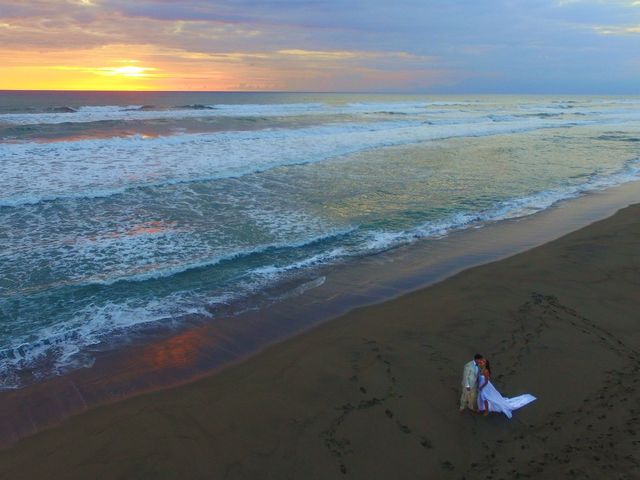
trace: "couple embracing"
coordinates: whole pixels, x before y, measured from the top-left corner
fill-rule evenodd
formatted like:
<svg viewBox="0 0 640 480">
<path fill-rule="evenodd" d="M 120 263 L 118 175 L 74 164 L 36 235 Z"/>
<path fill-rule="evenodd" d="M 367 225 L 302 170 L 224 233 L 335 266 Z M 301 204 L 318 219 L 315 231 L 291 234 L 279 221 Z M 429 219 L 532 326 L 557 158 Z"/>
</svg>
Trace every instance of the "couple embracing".
<svg viewBox="0 0 640 480">
<path fill-rule="evenodd" d="M 508 418 L 512 418 L 512 411 L 522 407 L 537 399 L 533 395 L 525 394 L 511 398 L 505 398 L 500 394 L 490 381 L 491 377 L 491 369 L 489 361 L 480 354 L 476 354 L 473 360 L 464 365 L 462 384 L 462 393 L 460 401 L 460 411 L 463 412 L 467 408 L 473 411 L 482 412 L 485 416 L 492 412 L 504 413 Z"/>
</svg>

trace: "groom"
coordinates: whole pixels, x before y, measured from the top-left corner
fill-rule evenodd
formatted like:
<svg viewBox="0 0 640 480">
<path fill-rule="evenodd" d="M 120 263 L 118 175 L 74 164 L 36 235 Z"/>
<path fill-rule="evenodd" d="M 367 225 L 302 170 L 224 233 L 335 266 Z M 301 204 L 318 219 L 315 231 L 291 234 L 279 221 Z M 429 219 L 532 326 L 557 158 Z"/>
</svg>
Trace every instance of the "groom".
<svg viewBox="0 0 640 480">
<path fill-rule="evenodd" d="M 462 381 L 462 394 L 460 400 L 460 412 L 463 412 L 467 408 L 473 411 L 477 411 L 477 381 L 479 370 L 478 363 L 483 357 L 482 355 L 477 353 L 472 361 L 468 362 L 464 367 Z"/>
</svg>

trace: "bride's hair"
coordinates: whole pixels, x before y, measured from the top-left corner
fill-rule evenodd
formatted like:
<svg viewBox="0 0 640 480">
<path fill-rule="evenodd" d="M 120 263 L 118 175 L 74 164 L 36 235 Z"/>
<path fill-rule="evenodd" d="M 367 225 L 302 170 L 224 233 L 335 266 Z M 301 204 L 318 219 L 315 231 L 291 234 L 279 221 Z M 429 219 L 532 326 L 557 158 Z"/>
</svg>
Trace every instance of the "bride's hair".
<svg viewBox="0 0 640 480">
<path fill-rule="evenodd" d="M 491 368 L 490 363 L 488 359 L 485 359 L 485 368 L 491 375 Z"/>
</svg>

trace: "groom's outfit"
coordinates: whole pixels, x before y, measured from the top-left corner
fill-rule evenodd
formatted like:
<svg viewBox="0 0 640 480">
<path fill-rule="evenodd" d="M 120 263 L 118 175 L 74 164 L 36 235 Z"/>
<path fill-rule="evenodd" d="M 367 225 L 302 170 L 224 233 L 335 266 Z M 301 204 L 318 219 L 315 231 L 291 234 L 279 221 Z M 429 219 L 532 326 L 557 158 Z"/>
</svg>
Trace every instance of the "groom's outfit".
<svg viewBox="0 0 640 480">
<path fill-rule="evenodd" d="M 460 400 L 460 411 L 463 411 L 466 407 L 473 411 L 477 410 L 477 382 L 479 369 L 474 360 L 473 360 L 464 365 L 462 380 L 462 392 Z"/>
</svg>

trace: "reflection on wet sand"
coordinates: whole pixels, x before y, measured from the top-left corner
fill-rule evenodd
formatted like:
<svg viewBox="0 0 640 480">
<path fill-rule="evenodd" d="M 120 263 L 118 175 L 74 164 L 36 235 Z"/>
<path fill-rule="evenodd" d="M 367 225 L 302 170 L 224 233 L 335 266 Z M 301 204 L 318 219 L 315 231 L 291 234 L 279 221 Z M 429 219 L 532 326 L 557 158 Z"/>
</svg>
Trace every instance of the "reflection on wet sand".
<svg viewBox="0 0 640 480">
<path fill-rule="evenodd" d="M 197 363 L 202 349 L 209 345 L 210 338 L 207 334 L 208 327 L 202 326 L 191 329 L 148 346 L 144 350 L 142 356 L 143 362 L 154 369 L 162 369 L 181 368 L 193 366 Z"/>
</svg>

